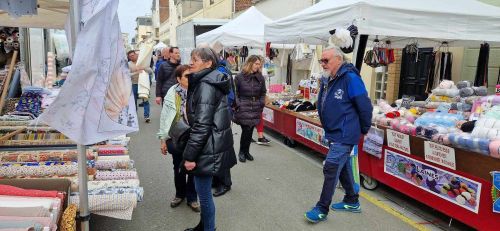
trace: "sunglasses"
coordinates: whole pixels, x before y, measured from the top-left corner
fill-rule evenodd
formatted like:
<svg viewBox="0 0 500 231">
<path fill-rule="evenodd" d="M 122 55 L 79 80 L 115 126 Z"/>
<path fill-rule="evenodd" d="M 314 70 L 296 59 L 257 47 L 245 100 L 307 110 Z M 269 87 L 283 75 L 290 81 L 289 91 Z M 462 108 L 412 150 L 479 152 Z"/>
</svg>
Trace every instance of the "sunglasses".
<svg viewBox="0 0 500 231">
<path fill-rule="evenodd" d="M 321 64 L 327 64 L 329 61 L 329 59 L 320 59 L 317 61 Z"/>
</svg>

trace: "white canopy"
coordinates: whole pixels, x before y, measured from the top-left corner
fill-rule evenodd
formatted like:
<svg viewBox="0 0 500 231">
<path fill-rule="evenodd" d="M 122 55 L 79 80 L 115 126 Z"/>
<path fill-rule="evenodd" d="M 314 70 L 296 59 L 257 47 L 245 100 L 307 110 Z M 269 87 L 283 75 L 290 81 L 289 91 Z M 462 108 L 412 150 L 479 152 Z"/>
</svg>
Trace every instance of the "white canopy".
<svg viewBox="0 0 500 231">
<path fill-rule="evenodd" d="M 311 44 L 325 44 L 328 40 L 329 30 L 340 27 L 346 28 L 354 22 L 361 34 L 376 35 L 392 37 L 417 38 L 425 38 L 437 42 L 446 40 L 455 46 L 455 41 L 475 41 L 500 42 L 500 8 L 472 0 L 425 0 L 411 1 L 389 0 L 323 0 L 317 4 L 291 15 L 265 25 L 265 38 L 266 42 L 283 43 L 294 43 L 303 42 Z"/>
<path fill-rule="evenodd" d="M 160 42 L 156 44 L 153 48 L 155 50 L 161 49 L 166 47 L 168 46 L 164 43 L 160 41 Z"/>
<path fill-rule="evenodd" d="M 216 42 L 225 47 L 236 46 L 243 46 L 264 47 L 264 24 L 271 22 L 272 21 L 253 6 L 239 16 L 227 23 L 213 30 L 200 35 L 196 37 L 197 44 L 203 43 L 207 43 L 213 46 Z"/>
<path fill-rule="evenodd" d="M 66 21 L 69 8 L 69 0 L 38 0 L 38 4 L 39 6 L 37 15 L 29 16 L 23 16 L 16 18 L 10 16 L 7 11 L 0 10 L 0 26 L 35 28 L 60 29 L 64 29 L 64 25 Z"/>
</svg>

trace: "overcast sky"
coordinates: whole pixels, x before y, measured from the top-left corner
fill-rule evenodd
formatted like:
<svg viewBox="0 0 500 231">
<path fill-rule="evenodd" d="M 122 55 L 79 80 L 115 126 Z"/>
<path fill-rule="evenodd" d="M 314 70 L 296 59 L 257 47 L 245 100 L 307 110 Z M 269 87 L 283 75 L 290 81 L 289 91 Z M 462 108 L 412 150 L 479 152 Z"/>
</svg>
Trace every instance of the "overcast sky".
<svg viewBox="0 0 500 231">
<path fill-rule="evenodd" d="M 122 32 L 125 33 L 129 33 L 129 43 L 131 38 L 135 36 L 135 30 L 136 24 L 135 19 L 139 16 L 143 16 L 147 14 L 151 14 L 151 8 L 152 0 L 120 0 L 118 9 L 118 13 Z"/>
</svg>

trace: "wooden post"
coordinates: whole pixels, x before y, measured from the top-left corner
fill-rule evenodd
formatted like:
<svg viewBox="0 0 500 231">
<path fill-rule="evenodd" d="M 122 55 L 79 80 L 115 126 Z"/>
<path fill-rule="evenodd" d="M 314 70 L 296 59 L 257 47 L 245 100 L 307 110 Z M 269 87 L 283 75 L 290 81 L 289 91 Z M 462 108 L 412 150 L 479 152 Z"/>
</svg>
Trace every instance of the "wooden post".
<svg viewBox="0 0 500 231">
<path fill-rule="evenodd" d="M 14 136 L 26 130 L 27 128 L 28 127 L 23 127 L 21 128 L 20 128 L 1 137 L 0 136 L 0 141 L 4 141 L 9 139 Z"/>
<path fill-rule="evenodd" d="M 4 85 L 0 100 L 0 114 L 2 113 L 5 103 L 8 92 L 8 90 L 13 73 L 14 68 L 16 61 L 18 53 L 18 51 L 14 51 L 9 68 L 8 73 L 4 82 Z"/>
</svg>

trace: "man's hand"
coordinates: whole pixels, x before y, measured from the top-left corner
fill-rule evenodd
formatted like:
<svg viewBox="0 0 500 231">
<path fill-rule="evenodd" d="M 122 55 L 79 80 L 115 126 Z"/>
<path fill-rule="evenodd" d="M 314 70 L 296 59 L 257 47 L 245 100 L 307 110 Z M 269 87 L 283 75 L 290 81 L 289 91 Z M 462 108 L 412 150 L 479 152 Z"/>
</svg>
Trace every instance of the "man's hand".
<svg viewBox="0 0 500 231">
<path fill-rule="evenodd" d="M 167 145 L 165 140 L 161 140 L 161 152 L 164 156 L 165 155 L 168 153 Z"/>
<path fill-rule="evenodd" d="M 194 169 L 196 167 L 196 163 L 195 162 L 185 161 L 184 167 L 185 165 L 186 170 L 190 171 Z"/>
<path fill-rule="evenodd" d="M 162 99 L 161 97 L 156 97 L 155 102 L 159 105 L 161 105 Z"/>
</svg>

